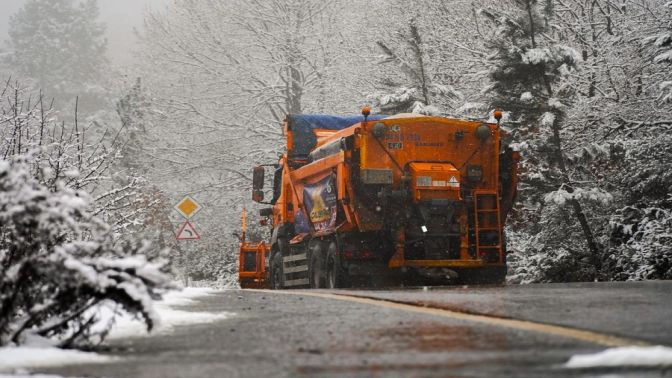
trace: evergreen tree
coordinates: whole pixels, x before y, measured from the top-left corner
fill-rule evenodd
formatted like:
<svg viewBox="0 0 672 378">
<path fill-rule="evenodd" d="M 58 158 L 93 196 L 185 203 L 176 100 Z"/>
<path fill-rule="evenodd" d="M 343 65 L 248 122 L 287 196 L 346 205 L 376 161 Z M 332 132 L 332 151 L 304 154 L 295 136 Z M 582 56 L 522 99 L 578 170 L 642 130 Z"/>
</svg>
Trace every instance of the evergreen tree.
<svg viewBox="0 0 672 378">
<path fill-rule="evenodd" d="M 97 21 L 99 10 L 96 0 L 79 1 L 75 0 L 28 0 L 23 7 L 10 19 L 9 30 L 11 54 L 9 54 L 9 62 L 19 75 L 34 78 L 49 96 L 65 97 L 69 98 L 89 92 L 99 80 L 107 63 L 105 55 L 107 42 L 104 36 L 104 26 Z"/>
<path fill-rule="evenodd" d="M 117 101 L 116 107 L 117 113 L 120 118 L 125 136 L 125 141 L 120 164 L 125 171 L 125 178 L 128 179 L 138 174 L 146 177 L 148 169 L 153 165 L 152 158 L 145 153 L 145 145 L 147 141 L 148 135 L 147 129 L 151 127 L 151 101 L 145 92 L 140 77 L 136 81 L 124 96 Z"/>
<path fill-rule="evenodd" d="M 571 48 L 558 43 L 550 27 L 553 16 L 553 2 L 549 0 L 542 2 L 535 0 L 513 0 L 513 16 L 501 15 L 505 12 L 494 12 L 485 10 L 481 12 L 499 31 L 499 37 L 487 46 L 496 52 L 492 59 L 491 82 L 491 105 L 511 112 L 511 118 L 518 125 L 515 131 L 517 141 L 522 142 L 524 161 L 521 196 L 528 205 L 522 216 L 524 220 L 519 226 L 527 231 L 529 237 L 526 244 L 536 254 L 565 261 L 563 269 L 549 273 L 545 280 L 575 280 L 592 279 L 600 268 L 601 252 L 586 214 L 586 207 L 591 202 L 606 202 L 611 196 L 597 188 L 582 188 L 571 176 L 563 132 L 567 106 L 573 101 L 574 93 L 566 75 L 576 64 L 579 59 L 578 53 Z M 583 247 L 573 238 L 578 232 L 583 236 Z"/>
</svg>

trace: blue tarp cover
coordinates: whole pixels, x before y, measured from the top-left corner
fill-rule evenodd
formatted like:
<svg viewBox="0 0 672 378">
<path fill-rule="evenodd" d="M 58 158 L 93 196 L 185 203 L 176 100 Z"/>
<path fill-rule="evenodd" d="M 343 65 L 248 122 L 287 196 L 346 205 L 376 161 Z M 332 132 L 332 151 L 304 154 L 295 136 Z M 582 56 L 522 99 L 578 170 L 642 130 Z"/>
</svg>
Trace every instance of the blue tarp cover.
<svg viewBox="0 0 672 378">
<path fill-rule="evenodd" d="M 288 129 L 293 132 L 293 140 L 294 148 L 291 155 L 298 158 L 305 158 L 316 145 L 317 141 L 314 131 L 316 129 L 337 130 L 341 130 L 353 125 L 364 121 L 363 115 L 347 115 L 343 116 L 333 115 L 311 114 L 295 114 L 293 115 L 288 115 Z M 383 119 L 388 115 L 369 115 L 368 121 L 375 121 Z"/>
</svg>

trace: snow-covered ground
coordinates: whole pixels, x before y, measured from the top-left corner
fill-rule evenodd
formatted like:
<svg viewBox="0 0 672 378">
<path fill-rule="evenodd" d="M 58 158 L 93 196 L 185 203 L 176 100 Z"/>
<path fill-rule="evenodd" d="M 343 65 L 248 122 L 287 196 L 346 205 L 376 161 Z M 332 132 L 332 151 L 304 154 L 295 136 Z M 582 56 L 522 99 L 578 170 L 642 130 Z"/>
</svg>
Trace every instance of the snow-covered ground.
<svg viewBox="0 0 672 378">
<path fill-rule="evenodd" d="M 214 322 L 231 317 L 233 313 L 216 313 L 187 311 L 179 308 L 195 304 L 195 298 L 211 295 L 215 290 L 204 288 L 187 288 L 180 291 L 174 291 L 164 295 L 163 301 L 155 302 L 154 307 L 161 320 L 149 335 L 143 322 L 124 313 L 115 317 L 113 327 L 108 339 L 149 336 L 168 333 L 181 326 Z M 22 373 L 22 369 L 32 369 L 50 366 L 59 366 L 73 364 L 104 363 L 116 360 L 117 357 L 73 350 L 64 350 L 55 347 L 44 339 L 35 338 L 34 340 L 28 340 L 24 346 L 0 348 L 0 372 L 9 373 Z M 101 328 L 111 320 L 115 308 L 105 306 L 99 309 L 101 319 L 99 323 Z M 10 377 L 1 375 L 0 378 Z"/>
<path fill-rule="evenodd" d="M 598 353 L 593 354 L 575 355 L 571 357 L 565 366 L 571 368 L 615 367 L 623 366 L 632 367 L 636 366 L 651 367 L 672 366 L 672 348 L 662 346 L 644 347 L 634 347 L 627 347 L 611 348 Z"/>
<path fill-rule="evenodd" d="M 205 288 L 187 288 L 180 291 L 174 291 L 165 295 L 162 301 L 156 302 L 154 306 L 160 317 L 161 321 L 151 332 L 152 335 L 168 333 L 172 331 L 175 327 L 192 324 L 197 324 L 208 323 L 228 318 L 233 315 L 230 313 L 215 313 L 187 311 L 182 309 L 177 309 L 174 307 L 185 307 L 195 303 L 194 298 L 206 296 L 212 294 L 216 290 Z M 129 315 L 125 313 L 120 316 L 115 317 L 115 324 L 109 336 L 110 339 L 118 338 L 139 337 L 146 336 L 146 327 L 143 323 Z M 113 309 L 105 307 L 102 311 L 102 319 L 108 320 L 112 317 Z"/>
<path fill-rule="evenodd" d="M 23 347 L 10 347 L 0 348 L 0 371 L 9 372 L 19 369 L 30 368 L 37 368 L 51 366 L 58 366 L 70 364 L 104 363 L 112 361 L 116 358 L 93 353 L 74 350 L 65 350 L 52 347 Z"/>
</svg>

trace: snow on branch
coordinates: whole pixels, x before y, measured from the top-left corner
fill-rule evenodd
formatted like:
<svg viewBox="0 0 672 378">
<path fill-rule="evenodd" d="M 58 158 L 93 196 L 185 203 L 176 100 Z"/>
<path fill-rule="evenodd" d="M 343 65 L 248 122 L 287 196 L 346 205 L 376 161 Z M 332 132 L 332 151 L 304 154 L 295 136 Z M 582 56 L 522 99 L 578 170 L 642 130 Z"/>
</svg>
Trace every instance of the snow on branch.
<svg viewBox="0 0 672 378">
<path fill-rule="evenodd" d="M 604 205 L 608 205 L 613 200 L 613 196 L 604 190 L 597 188 L 586 189 L 580 188 L 576 188 L 571 191 L 563 188 L 549 193 L 545 195 L 544 200 L 547 203 L 553 203 L 561 207 L 565 205 L 569 201 L 573 200 L 597 203 Z"/>
</svg>

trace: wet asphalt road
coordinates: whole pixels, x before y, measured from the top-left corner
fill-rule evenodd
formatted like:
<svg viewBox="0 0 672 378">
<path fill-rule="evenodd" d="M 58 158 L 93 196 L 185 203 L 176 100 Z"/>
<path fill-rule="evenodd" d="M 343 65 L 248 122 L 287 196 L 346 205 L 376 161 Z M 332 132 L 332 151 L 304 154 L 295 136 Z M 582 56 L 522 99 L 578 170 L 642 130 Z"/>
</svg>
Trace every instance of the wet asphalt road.
<svg viewBox="0 0 672 378">
<path fill-rule="evenodd" d="M 298 295 L 233 290 L 198 299 L 198 304 L 181 309 L 216 312 L 235 312 L 237 316 L 215 323 L 178 328 L 173 334 L 113 341 L 106 352 L 121 357 L 117 363 L 75 366 L 41 371 L 68 376 L 123 377 L 484 377 L 672 377 L 672 369 L 568 369 L 562 366 L 572 354 L 598 352 L 606 347 L 586 342 L 537 332 L 525 331 L 357 303 Z M 666 345 L 672 345 L 672 282 L 643 283 L 535 285 L 482 288 L 453 287 L 449 288 L 363 291 L 351 292 L 357 295 L 428 304 L 433 306 L 557 324 L 609 333 Z"/>
</svg>

